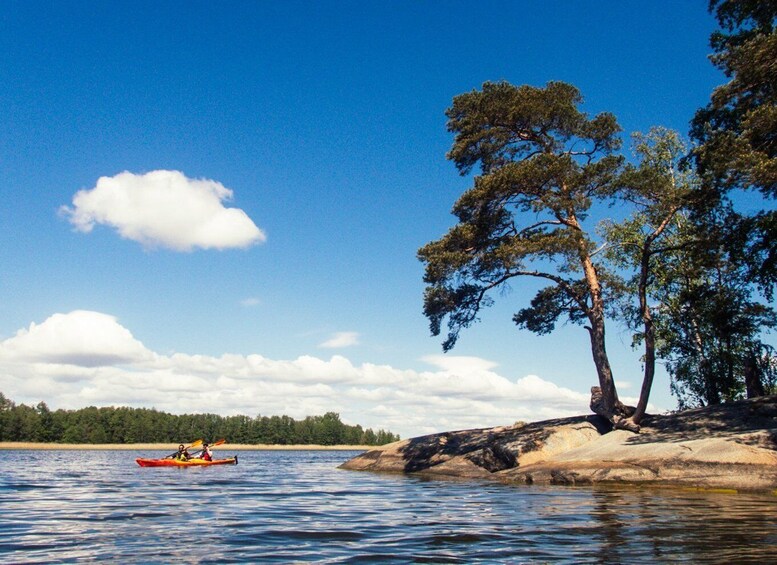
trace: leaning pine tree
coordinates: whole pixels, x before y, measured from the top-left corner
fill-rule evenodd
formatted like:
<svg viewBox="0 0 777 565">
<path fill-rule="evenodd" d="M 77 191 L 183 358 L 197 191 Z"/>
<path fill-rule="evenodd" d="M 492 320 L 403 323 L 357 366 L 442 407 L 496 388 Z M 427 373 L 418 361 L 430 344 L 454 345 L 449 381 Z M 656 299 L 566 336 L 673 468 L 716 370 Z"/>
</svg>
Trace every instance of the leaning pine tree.
<svg viewBox="0 0 777 565">
<path fill-rule="evenodd" d="M 517 277 L 531 277 L 549 283 L 513 318 L 518 326 L 542 335 L 552 332 L 560 316 L 586 326 L 600 386 L 592 388 L 591 409 L 609 419 L 616 427 L 639 429 L 628 419 L 634 411 L 619 401 L 605 345 L 605 313 L 608 272 L 599 261 L 595 242 L 583 223 L 592 205 L 611 199 L 624 158 L 613 153 L 620 148 L 619 127 L 613 114 L 603 113 L 590 118 L 578 109 L 583 97 L 573 85 L 553 81 L 544 88 L 485 82 L 481 90 L 458 95 L 447 112 L 449 130 L 456 136 L 448 156 L 464 176 L 479 164 L 481 173 L 453 207 L 459 221 L 445 236 L 419 249 L 419 259 L 426 264 L 424 308 L 433 334 L 438 336 L 447 317 L 448 334 L 442 348 L 448 352 L 456 343 L 460 330 L 476 322 L 480 309 L 493 303 L 490 294 Z"/>
</svg>

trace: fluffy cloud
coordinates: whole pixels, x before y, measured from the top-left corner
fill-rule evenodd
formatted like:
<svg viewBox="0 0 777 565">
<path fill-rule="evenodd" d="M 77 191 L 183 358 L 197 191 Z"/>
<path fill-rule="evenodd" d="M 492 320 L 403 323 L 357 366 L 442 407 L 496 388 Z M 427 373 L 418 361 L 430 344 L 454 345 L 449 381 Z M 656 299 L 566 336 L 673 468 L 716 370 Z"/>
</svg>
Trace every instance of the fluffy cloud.
<svg viewBox="0 0 777 565">
<path fill-rule="evenodd" d="M 96 312 L 78 310 L 67 314 L 54 314 L 39 325 L 32 323 L 28 329 L 19 330 L 15 336 L 0 343 L 0 359 L 25 363 L 40 363 L 46 365 L 60 364 L 72 366 L 93 367 L 137 363 L 150 359 L 152 355 L 127 329 L 120 325 L 114 317 Z"/>
<path fill-rule="evenodd" d="M 113 317 L 97 312 L 77 311 L 66 314 L 56 314 L 39 324 L 33 324 L 0 343 L 0 391 L 17 402 L 34 403 L 44 399 L 52 408 L 78 408 L 89 405 L 151 406 L 174 413 L 198 411 L 230 414 L 262 415 L 285 414 L 297 418 L 334 411 L 347 423 L 391 430 L 406 437 L 439 431 L 510 424 L 517 420 L 531 421 L 587 413 L 588 396 L 532 375 L 513 380 L 497 373 L 495 364 L 475 357 L 431 356 L 424 359 L 434 368 L 428 371 L 404 370 L 385 365 L 368 364 L 356 365 L 339 354 L 326 359 L 305 355 L 293 360 L 272 360 L 257 354 L 212 356 L 179 354 L 163 355 L 150 351 Z"/>
<path fill-rule="evenodd" d="M 157 170 L 145 174 L 121 173 L 112 177 L 101 177 L 94 188 L 77 192 L 72 199 L 72 207 L 62 206 L 61 211 L 78 230 L 88 234 L 97 223 L 115 228 L 121 237 L 138 242 L 147 248 L 164 247 L 179 251 L 190 251 L 195 248 L 211 249 L 244 248 L 266 240 L 265 235 L 241 209 L 224 207 L 223 202 L 232 199 L 233 192 L 216 181 L 204 179 L 189 179 L 179 171 Z"/>
</svg>

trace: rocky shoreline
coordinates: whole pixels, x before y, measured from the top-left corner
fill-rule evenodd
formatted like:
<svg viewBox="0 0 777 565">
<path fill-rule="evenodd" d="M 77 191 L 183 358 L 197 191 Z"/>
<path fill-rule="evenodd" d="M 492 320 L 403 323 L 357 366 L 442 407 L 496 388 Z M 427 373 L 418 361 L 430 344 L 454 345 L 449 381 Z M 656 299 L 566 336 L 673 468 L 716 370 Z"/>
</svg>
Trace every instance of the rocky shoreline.
<svg viewBox="0 0 777 565">
<path fill-rule="evenodd" d="M 342 469 L 416 474 L 428 476 L 494 480 L 514 484 L 579 485 L 618 484 L 777 492 L 777 395 L 663 415 L 649 415 L 644 418 L 640 433 L 614 429 L 604 417 L 593 415 L 551 420 L 521 425 L 440 433 L 401 441 L 371 449 L 341 465 Z"/>
</svg>

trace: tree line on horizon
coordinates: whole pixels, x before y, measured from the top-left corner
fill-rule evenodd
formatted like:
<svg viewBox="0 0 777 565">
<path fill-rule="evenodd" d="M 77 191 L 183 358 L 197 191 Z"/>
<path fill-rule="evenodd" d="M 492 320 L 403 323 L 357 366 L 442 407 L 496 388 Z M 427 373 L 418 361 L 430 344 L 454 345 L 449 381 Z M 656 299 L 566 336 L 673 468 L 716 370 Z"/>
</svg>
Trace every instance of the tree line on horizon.
<svg viewBox="0 0 777 565">
<path fill-rule="evenodd" d="M 599 385 L 592 388 L 591 409 L 621 428 L 637 431 L 647 407 L 657 363 L 663 363 L 671 379 L 671 390 L 682 409 L 777 392 L 777 353 L 763 336 L 777 326 L 777 314 L 773 306 L 777 269 L 777 0 L 710 0 L 709 7 L 721 27 L 711 35 L 712 62 L 728 80 L 712 92 L 709 104 L 689 117 L 690 140 L 662 126 L 634 134 L 631 155 L 623 151 L 622 131 L 615 115 L 606 111 L 592 117 L 581 110 L 583 96 L 575 86 L 555 80 L 542 87 L 487 81 L 481 89 L 457 95 L 446 112 L 448 130 L 456 136 L 447 155 L 464 177 L 474 172 L 472 185 L 452 207 L 458 222 L 443 237 L 422 247 L 417 255 L 425 265 L 424 311 L 434 336 L 448 327 L 442 350 L 454 348 L 462 330 L 479 321 L 480 311 L 506 295 L 511 281 L 534 280 L 536 293 L 512 318 L 518 327 L 539 334 L 551 333 L 559 322 L 577 324 L 586 328 Z M 626 328 L 642 355 L 642 385 L 637 407 L 620 402 L 606 347 L 606 329 L 612 321 Z M 755 203 L 755 208 L 736 206 L 744 195 Z M 592 218 L 611 217 L 592 225 Z"/>
<path fill-rule="evenodd" d="M 296 420 L 288 416 L 221 416 L 213 414 L 191 414 L 175 415 L 148 408 L 110 407 L 89 407 L 76 410 L 51 409 L 42 401 L 34 406 L 14 403 L 0 391 L 0 441 L 90 444 L 168 443 L 172 444 L 187 443 L 200 438 L 210 441 L 225 438 L 231 443 L 281 445 L 381 445 L 400 440 L 399 435 L 380 429 L 376 432 L 369 428 L 365 429 L 360 425 L 347 425 L 342 422 L 338 413 L 328 412 L 321 416 L 309 416 L 302 420 Z"/>
</svg>

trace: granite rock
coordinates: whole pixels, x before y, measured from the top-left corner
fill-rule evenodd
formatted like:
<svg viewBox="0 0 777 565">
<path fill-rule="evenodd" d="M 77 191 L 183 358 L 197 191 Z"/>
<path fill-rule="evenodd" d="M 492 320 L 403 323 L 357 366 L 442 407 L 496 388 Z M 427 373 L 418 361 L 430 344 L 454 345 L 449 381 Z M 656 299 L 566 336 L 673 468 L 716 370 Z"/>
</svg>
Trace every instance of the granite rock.
<svg viewBox="0 0 777 565">
<path fill-rule="evenodd" d="M 488 479 L 509 483 L 566 485 L 631 484 L 741 490 L 777 490 L 777 395 L 663 415 L 645 416 L 639 434 L 624 430 L 614 430 L 606 419 L 596 415 L 582 416 L 511 426 L 440 433 L 400 441 L 370 450 L 342 464 L 343 469 L 418 474 L 430 476 Z"/>
</svg>

